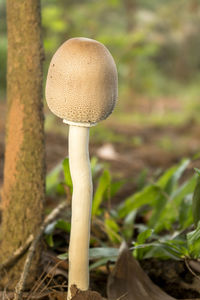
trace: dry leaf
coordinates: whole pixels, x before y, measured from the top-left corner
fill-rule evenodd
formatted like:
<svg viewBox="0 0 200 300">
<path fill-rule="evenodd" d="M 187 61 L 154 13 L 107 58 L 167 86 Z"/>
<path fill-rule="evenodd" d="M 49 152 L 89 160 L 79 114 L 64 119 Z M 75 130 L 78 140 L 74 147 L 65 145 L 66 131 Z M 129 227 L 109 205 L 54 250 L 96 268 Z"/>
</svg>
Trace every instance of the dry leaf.
<svg viewBox="0 0 200 300">
<path fill-rule="evenodd" d="M 150 279 L 142 269 L 137 261 L 133 257 L 127 247 L 122 250 L 117 261 L 115 266 L 110 275 L 108 279 L 107 289 L 108 299 L 111 300 L 156 300 L 174 300 L 176 299 L 168 295 L 164 292 L 150 280 Z"/>
</svg>

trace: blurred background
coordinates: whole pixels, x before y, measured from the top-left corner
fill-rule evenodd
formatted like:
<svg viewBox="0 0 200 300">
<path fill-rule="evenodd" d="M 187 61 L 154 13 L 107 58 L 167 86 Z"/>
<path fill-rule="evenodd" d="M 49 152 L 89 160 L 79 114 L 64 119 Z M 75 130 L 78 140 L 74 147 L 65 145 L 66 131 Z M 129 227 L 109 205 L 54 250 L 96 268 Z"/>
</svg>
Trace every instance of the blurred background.
<svg viewBox="0 0 200 300">
<path fill-rule="evenodd" d="M 60 45 L 69 38 L 82 36 L 95 39 L 106 45 L 112 54 L 117 65 L 119 76 L 119 96 L 116 108 L 112 115 L 105 121 L 91 129 L 91 156 L 95 156 L 109 165 L 114 178 L 127 180 L 126 191 L 124 191 L 127 195 L 154 174 L 155 176 L 163 170 L 180 161 L 183 156 L 192 157 L 199 152 L 200 142 L 200 127 L 199 123 L 200 115 L 199 87 L 200 73 L 200 4 L 199 0 L 166 1 L 162 0 L 75 0 L 42 0 L 42 16 L 43 38 L 45 51 L 44 74 L 44 87 L 50 59 Z M 62 120 L 55 118 L 48 109 L 44 100 L 45 108 L 46 149 L 47 155 L 47 170 L 50 170 L 67 155 L 67 127 L 62 124 Z M 2 184 L 6 102 L 6 58 L 7 48 L 6 25 L 6 7 L 5 0 L 0 0 L 1 36 L 1 48 L 0 63 L 1 67 L 0 92 L 0 157 L 1 161 L 0 178 Z"/>
</svg>

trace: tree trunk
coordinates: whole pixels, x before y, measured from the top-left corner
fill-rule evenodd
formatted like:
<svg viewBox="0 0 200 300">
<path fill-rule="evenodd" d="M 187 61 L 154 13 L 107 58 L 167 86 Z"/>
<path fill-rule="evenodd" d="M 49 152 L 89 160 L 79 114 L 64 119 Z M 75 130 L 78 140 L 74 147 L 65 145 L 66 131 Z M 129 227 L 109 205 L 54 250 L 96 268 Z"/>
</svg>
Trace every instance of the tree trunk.
<svg viewBox="0 0 200 300">
<path fill-rule="evenodd" d="M 6 130 L 5 164 L 4 167 L 4 179 L 1 208 L 2 208 L 2 214 L 0 254 L 0 262 L 5 261 L 17 248 L 23 244 L 31 233 L 35 234 L 42 220 L 43 214 L 43 206 L 45 194 L 45 174 L 44 151 L 44 140 L 42 92 L 42 70 L 43 50 L 41 36 L 40 0 L 21 0 L 19 1 L 7 0 L 7 21 L 8 43 L 7 96 L 8 106 Z M 1 273 L 0 285 L 13 290 L 23 268 L 24 258 L 23 256 L 13 268 L 6 270 L 6 275 Z M 40 256 L 39 248 L 36 252 L 34 263 L 29 278 L 29 284 L 35 278 Z"/>
</svg>

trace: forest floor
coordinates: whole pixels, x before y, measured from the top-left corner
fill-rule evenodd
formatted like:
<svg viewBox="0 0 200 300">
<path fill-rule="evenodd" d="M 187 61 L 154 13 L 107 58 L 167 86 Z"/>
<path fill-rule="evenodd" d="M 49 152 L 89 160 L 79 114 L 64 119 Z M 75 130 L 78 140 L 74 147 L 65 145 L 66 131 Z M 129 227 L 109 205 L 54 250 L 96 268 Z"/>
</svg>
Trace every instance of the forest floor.
<svg viewBox="0 0 200 300">
<path fill-rule="evenodd" d="M 147 100 L 143 99 L 132 107 L 127 107 L 123 108 L 124 112 L 119 114 L 119 109 L 105 121 L 90 129 L 90 156 L 94 156 L 98 157 L 100 161 L 109 163 L 110 169 L 114 177 L 136 181 L 141 171 L 147 170 L 150 177 L 156 172 L 161 171 L 180 161 L 184 157 L 192 157 L 200 151 L 200 124 L 192 113 L 184 119 L 179 122 L 179 117 L 182 113 L 181 104 L 177 99 L 166 99 L 155 100 L 152 105 Z M 64 125 L 60 119 L 55 119 L 47 108 L 46 111 L 46 155 L 47 173 L 67 156 L 67 140 L 68 128 Z M 1 101 L 0 104 L 0 185 L 2 184 L 3 172 L 5 134 L 6 107 L 5 102 Z M 171 112 L 173 115 L 171 119 Z"/>
<path fill-rule="evenodd" d="M 191 158 L 200 151 L 200 124 L 194 116 L 192 112 L 188 114 L 184 112 L 186 116 L 185 119 L 179 118 L 183 110 L 181 101 L 174 99 L 170 99 L 166 98 L 150 103 L 144 99 L 141 99 L 131 107 L 130 103 L 123 107 L 123 114 L 119 112 L 120 108 L 107 120 L 91 129 L 90 148 L 90 155 L 95 156 L 103 163 L 109 166 L 112 175 L 114 179 L 124 179 L 126 182 L 121 191 L 112 200 L 113 205 L 122 201 L 138 189 L 138 183 L 143 173 L 147 174 L 147 181 L 176 163 L 180 162 L 181 158 L 186 157 Z M 159 285 L 172 295 L 178 299 L 183 298 L 192 298 L 200 296 L 197 292 L 188 288 L 191 278 L 191 274 L 186 273 L 185 267 L 179 263 L 176 264 L 172 261 L 166 262 L 160 266 L 158 261 L 151 261 L 141 263 L 144 269 L 155 283 Z M 54 118 L 45 107 L 46 113 L 46 153 L 47 173 L 67 156 L 67 130 L 66 125 L 62 124 L 62 121 Z M 4 102 L 0 102 L 0 189 L 2 184 L 3 174 L 4 149 L 5 137 L 5 125 L 6 107 Z M 105 274 L 92 272 L 92 289 L 100 291 L 105 297 L 106 291 L 106 281 Z M 177 287 L 177 281 L 181 281 L 186 274 L 188 277 L 185 283 L 181 283 L 184 287 L 180 293 Z M 200 168 L 200 160 L 196 160 L 194 165 L 190 165 L 189 174 L 193 173 L 194 167 Z M 155 275 L 157 270 L 163 270 L 162 274 L 158 271 L 158 276 Z M 167 118 L 167 116 L 172 116 L 172 118 Z M 170 272 L 169 276 L 165 275 Z"/>
</svg>

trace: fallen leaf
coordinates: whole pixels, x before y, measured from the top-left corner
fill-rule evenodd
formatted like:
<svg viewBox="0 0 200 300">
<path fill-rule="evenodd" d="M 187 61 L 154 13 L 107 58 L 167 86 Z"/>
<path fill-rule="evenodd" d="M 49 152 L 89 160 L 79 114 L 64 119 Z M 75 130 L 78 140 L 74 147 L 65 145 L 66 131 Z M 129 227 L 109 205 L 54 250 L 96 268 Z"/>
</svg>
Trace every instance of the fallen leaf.
<svg viewBox="0 0 200 300">
<path fill-rule="evenodd" d="M 134 259 L 127 247 L 124 247 L 119 256 L 115 266 L 112 271 L 108 278 L 107 291 L 108 299 L 111 300 L 174 300 L 176 299 L 168 295 L 164 292 L 150 280 L 150 279 L 140 266 L 138 262 Z"/>
</svg>

